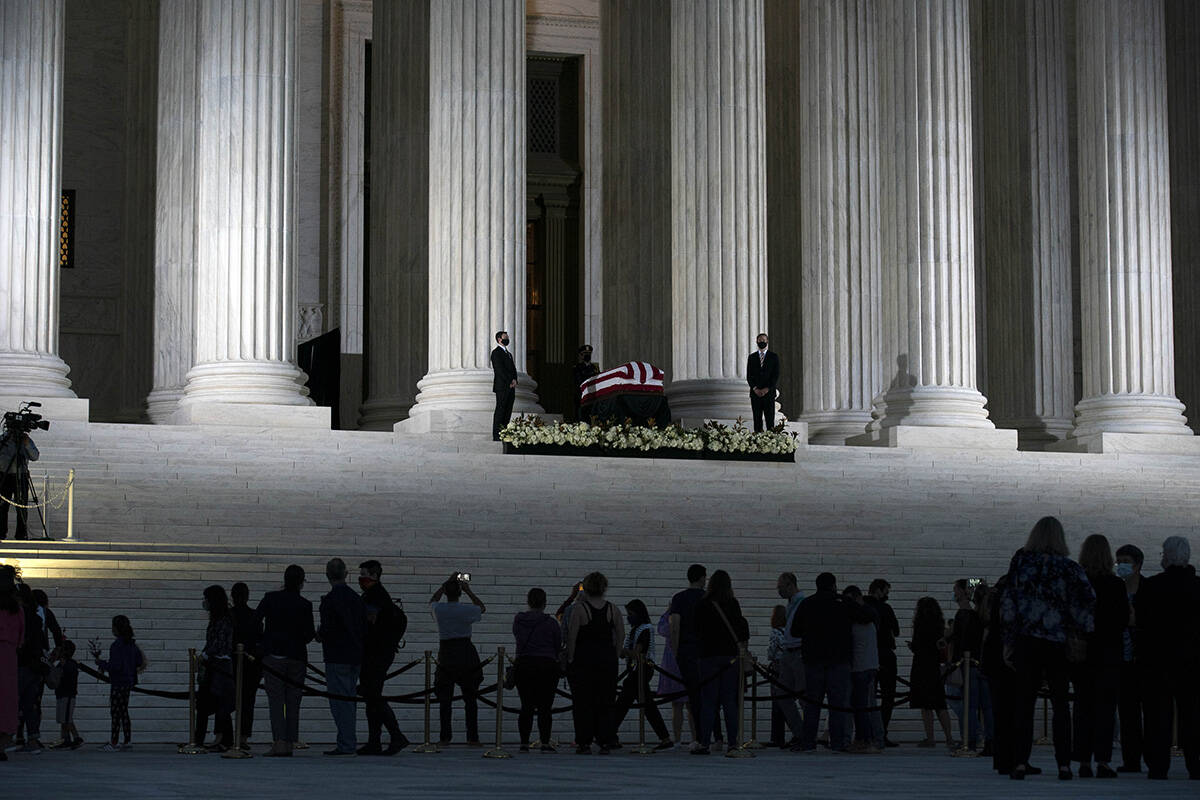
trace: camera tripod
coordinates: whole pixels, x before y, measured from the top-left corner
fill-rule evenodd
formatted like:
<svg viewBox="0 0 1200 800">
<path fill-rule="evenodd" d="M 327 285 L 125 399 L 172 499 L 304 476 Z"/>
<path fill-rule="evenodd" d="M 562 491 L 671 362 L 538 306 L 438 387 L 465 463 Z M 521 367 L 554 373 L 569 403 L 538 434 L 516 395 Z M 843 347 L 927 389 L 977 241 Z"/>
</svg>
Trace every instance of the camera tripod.
<svg viewBox="0 0 1200 800">
<path fill-rule="evenodd" d="M 7 517 L 9 505 L 12 505 L 17 517 L 16 538 L 23 532 L 28 540 L 28 509 L 21 506 L 30 504 L 22 499 L 32 499 L 32 505 L 36 509 L 43 534 L 42 540 L 50 539 L 40 499 L 28 469 L 28 462 L 23 449 L 23 442 L 18 438 L 14 454 L 8 461 L 0 475 L 9 476 L 15 465 L 16 490 L 13 497 L 0 496 L 0 512 Z M 9 430 L 5 430 L 0 436 L 0 449 L 4 446 L 14 434 Z M 28 435 L 22 432 L 18 436 Z"/>
</svg>

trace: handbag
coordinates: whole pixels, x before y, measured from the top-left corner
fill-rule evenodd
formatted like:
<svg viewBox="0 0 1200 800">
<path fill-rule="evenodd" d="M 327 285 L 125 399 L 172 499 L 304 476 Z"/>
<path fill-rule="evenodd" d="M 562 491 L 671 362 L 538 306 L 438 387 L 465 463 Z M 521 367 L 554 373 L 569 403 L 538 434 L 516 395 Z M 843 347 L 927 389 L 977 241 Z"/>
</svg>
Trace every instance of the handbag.
<svg viewBox="0 0 1200 800">
<path fill-rule="evenodd" d="M 503 686 L 505 690 L 513 690 L 516 686 L 518 675 L 518 670 L 519 660 L 514 659 L 512 663 L 508 664 L 505 670 L 503 682 Z M 523 641 L 517 649 L 518 654 L 527 644 L 536 630 L 535 625 L 527 634 Z"/>
<path fill-rule="evenodd" d="M 1078 633 L 1068 633 L 1066 639 L 1066 655 L 1068 663 L 1075 664 L 1079 664 L 1085 662 L 1087 658 L 1087 639 L 1082 635 Z"/>
<path fill-rule="evenodd" d="M 752 669 L 752 660 L 748 650 L 738 636 L 721 607 L 714 601 L 710 601 L 720 617 L 738 648 L 739 656 L 743 663 L 743 667 Z"/>
<path fill-rule="evenodd" d="M 517 675 L 517 663 L 515 662 L 507 665 L 504 675 L 503 686 L 505 690 L 511 691 L 516 687 Z"/>
</svg>

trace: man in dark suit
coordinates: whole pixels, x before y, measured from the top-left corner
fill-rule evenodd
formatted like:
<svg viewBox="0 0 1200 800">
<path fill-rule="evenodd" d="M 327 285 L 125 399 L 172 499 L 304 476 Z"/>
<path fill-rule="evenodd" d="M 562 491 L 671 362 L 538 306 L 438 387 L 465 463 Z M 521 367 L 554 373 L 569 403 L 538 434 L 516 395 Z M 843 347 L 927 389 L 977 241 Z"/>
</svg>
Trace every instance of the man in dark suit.
<svg viewBox="0 0 1200 800">
<path fill-rule="evenodd" d="M 496 346 L 491 353 L 491 364 L 494 372 L 493 389 L 496 396 L 496 405 L 494 415 L 492 432 L 493 440 L 498 442 L 501 428 L 509 422 L 514 404 L 517 381 L 517 372 L 513 357 L 508 349 L 510 339 L 507 331 L 498 331 L 495 335 Z"/>
<path fill-rule="evenodd" d="M 774 427 L 774 407 L 780 371 L 780 363 L 778 355 L 768 349 L 768 337 L 764 332 L 757 335 L 757 351 L 750 354 L 747 367 L 747 378 L 750 389 L 750 396 L 754 418 L 754 430 L 758 432 Z"/>
</svg>

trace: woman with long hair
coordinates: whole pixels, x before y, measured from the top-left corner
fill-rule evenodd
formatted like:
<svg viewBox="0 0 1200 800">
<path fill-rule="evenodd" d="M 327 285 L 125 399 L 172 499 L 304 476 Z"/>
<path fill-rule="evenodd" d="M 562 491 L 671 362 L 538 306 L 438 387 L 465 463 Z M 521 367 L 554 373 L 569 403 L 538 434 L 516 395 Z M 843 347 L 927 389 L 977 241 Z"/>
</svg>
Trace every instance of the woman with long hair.
<svg viewBox="0 0 1200 800">
<path fill-rule="evenodd" d="M 673 749 L 674 744 L 658 706 L 653 701 L 654 695 L 650 685 L 653 671 L 649 665 L 645 665 L 642 671 L 640 684 L 637 664 L 640 657 L 652 662 L 655 658 L 654 627 L 651 623 L 648 609 L 641 599 L 633 599 L 625 607 L 629 631 L 625 638 L 622 654 L 625 658 L 629 673 L 622 685 L 618 698 L 613 727 L 614 733 L 619 729 L 632 705 L 639 700 L 639 684 L 642 690 L 642 696 L 647 703 L 644 710 L 646 719 L 659 739 L 659 743 L 654 749 L 660 751 Z"/>
<path fill-rule="evenodd" d="M 232 715 L 234 709 L 236 686 L 233 675 L 233 639 L 234 627 L 228 597 L 223 586 L 210 584 L 203 592 L 203 608 L 207 611 L 209 620 L 206 630 L 206 642 L 201 654 L 204 666 L 201 688 L 202 697 L 197 710 L 196 744 L 202 746 L 210 712 L 214 717 L 214 743 L 207 748 L 212 752 L 224 752 L 234 745 Z"/>
<path fill-rule="evenodd" d="M 935 598 L 926 596 L 919 599 L 914 613 L 912 638 L 907 644 L 913 655 L 910 673 L 910 708 L 921 710 L 925 736 L 918 747 L 935 747 L 933 720 L 936 715 L 944 734 L 947 746 L 952 748 L 953 742 L 942 674 L 942 651 L 945 646 L 946 621 L 942 610 Z"/>
<path fill-rule="evenodd" d="M 704 755 L 710 752 L 709 746 L 718 709 L 723 710 L 729 749 L 738 748 L 739 720 L 737 697 L 739 674 L 737 659 L 741 657 L 749 637 L 749 627 L 732 589 L 730 577 L 725 570 L 717 570 L 709 577 L 706 591 L 697 606 L 697 628 L 699 641 L 701 688 L 699 730 L 699 747 L 692 750 L 692 754 Z"/>
<path fill-rule="evenodd" d="M 1034 526 L 1024 547 L 1013 556 L 1008 571 L 1008 581 L 1001 598 L 1001 617 L 1005 634 L 1005 660 L 1011 663 L 1016 672 L 1012 767 L 1008 777 L 1020 780 L 1026 776 L 1032 746 L 1035 709 L 1038 692 L 1044 680 L 1048 684 L 1053 712 L 1053 739 L 1059 779 L 1071 780 L 1071 721 L 1068 700 L 1068 640 L 1091 632 L 1094 627 L 1095 594 L 1082 568 L 1069 558 L 1063 527 L 1055 517 L 1041 518 Z"/>
<path fill-rule="evenodd" d="M 1091 760 L 1096 759 L 1095 777 L 1115 778 L 1118 774 L 1110 765 L 1113 747 L 1114 719 L 1119 692 L 1124 646 L 1124 631 L 1129 622 L 1130 608 L 1124 582 L 1114 572 L 1114 558 L 1107 538 L 1099 534 L 1092 534 L 1083 541 L 1078 560 L 1096 596 L 1093 632 L 1087 636 L 1086 659 L 1072 668 L 1072 682 L 1075 688 L 1075 702 L 1073 712 L 1073 760 L 1078 761 L 1080 778 L 1092 775 Z"/>
</svg>

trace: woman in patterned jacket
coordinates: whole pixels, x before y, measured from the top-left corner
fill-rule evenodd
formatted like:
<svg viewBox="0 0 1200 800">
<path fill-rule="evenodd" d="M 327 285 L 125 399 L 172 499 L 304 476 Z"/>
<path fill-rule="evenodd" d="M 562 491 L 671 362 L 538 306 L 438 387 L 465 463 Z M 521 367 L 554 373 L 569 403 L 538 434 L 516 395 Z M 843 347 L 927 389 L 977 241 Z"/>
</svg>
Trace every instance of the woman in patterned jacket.
<svg viewBox="0 0 1200 800">
<path fill-rule="evenodd" d="M 1081 566 L 1070 558 L 1060 520 L 1048 516 L 1039 520 L 1033 528 L 1024 547 L 1013 556 L 1008 573 L 1008 582 L 1001 597 L 1001 616 L 1005 633 L 1004 660 L 1012 665 L 1016 673 L 1016 710 L 1014 714 L 1013 755 L 1010 779 L 1023 779 L 1028 771 L 1027 765 L 1032 746 L 1036 698 L 1043 679 L 1048 683 L 1053 711 L 1053 741 L 1060 779 L 1071 779 L 1071 718 L 1068 703 L 1068 650 L 1094 628 L 1095 594 Z"/>
</svg>

